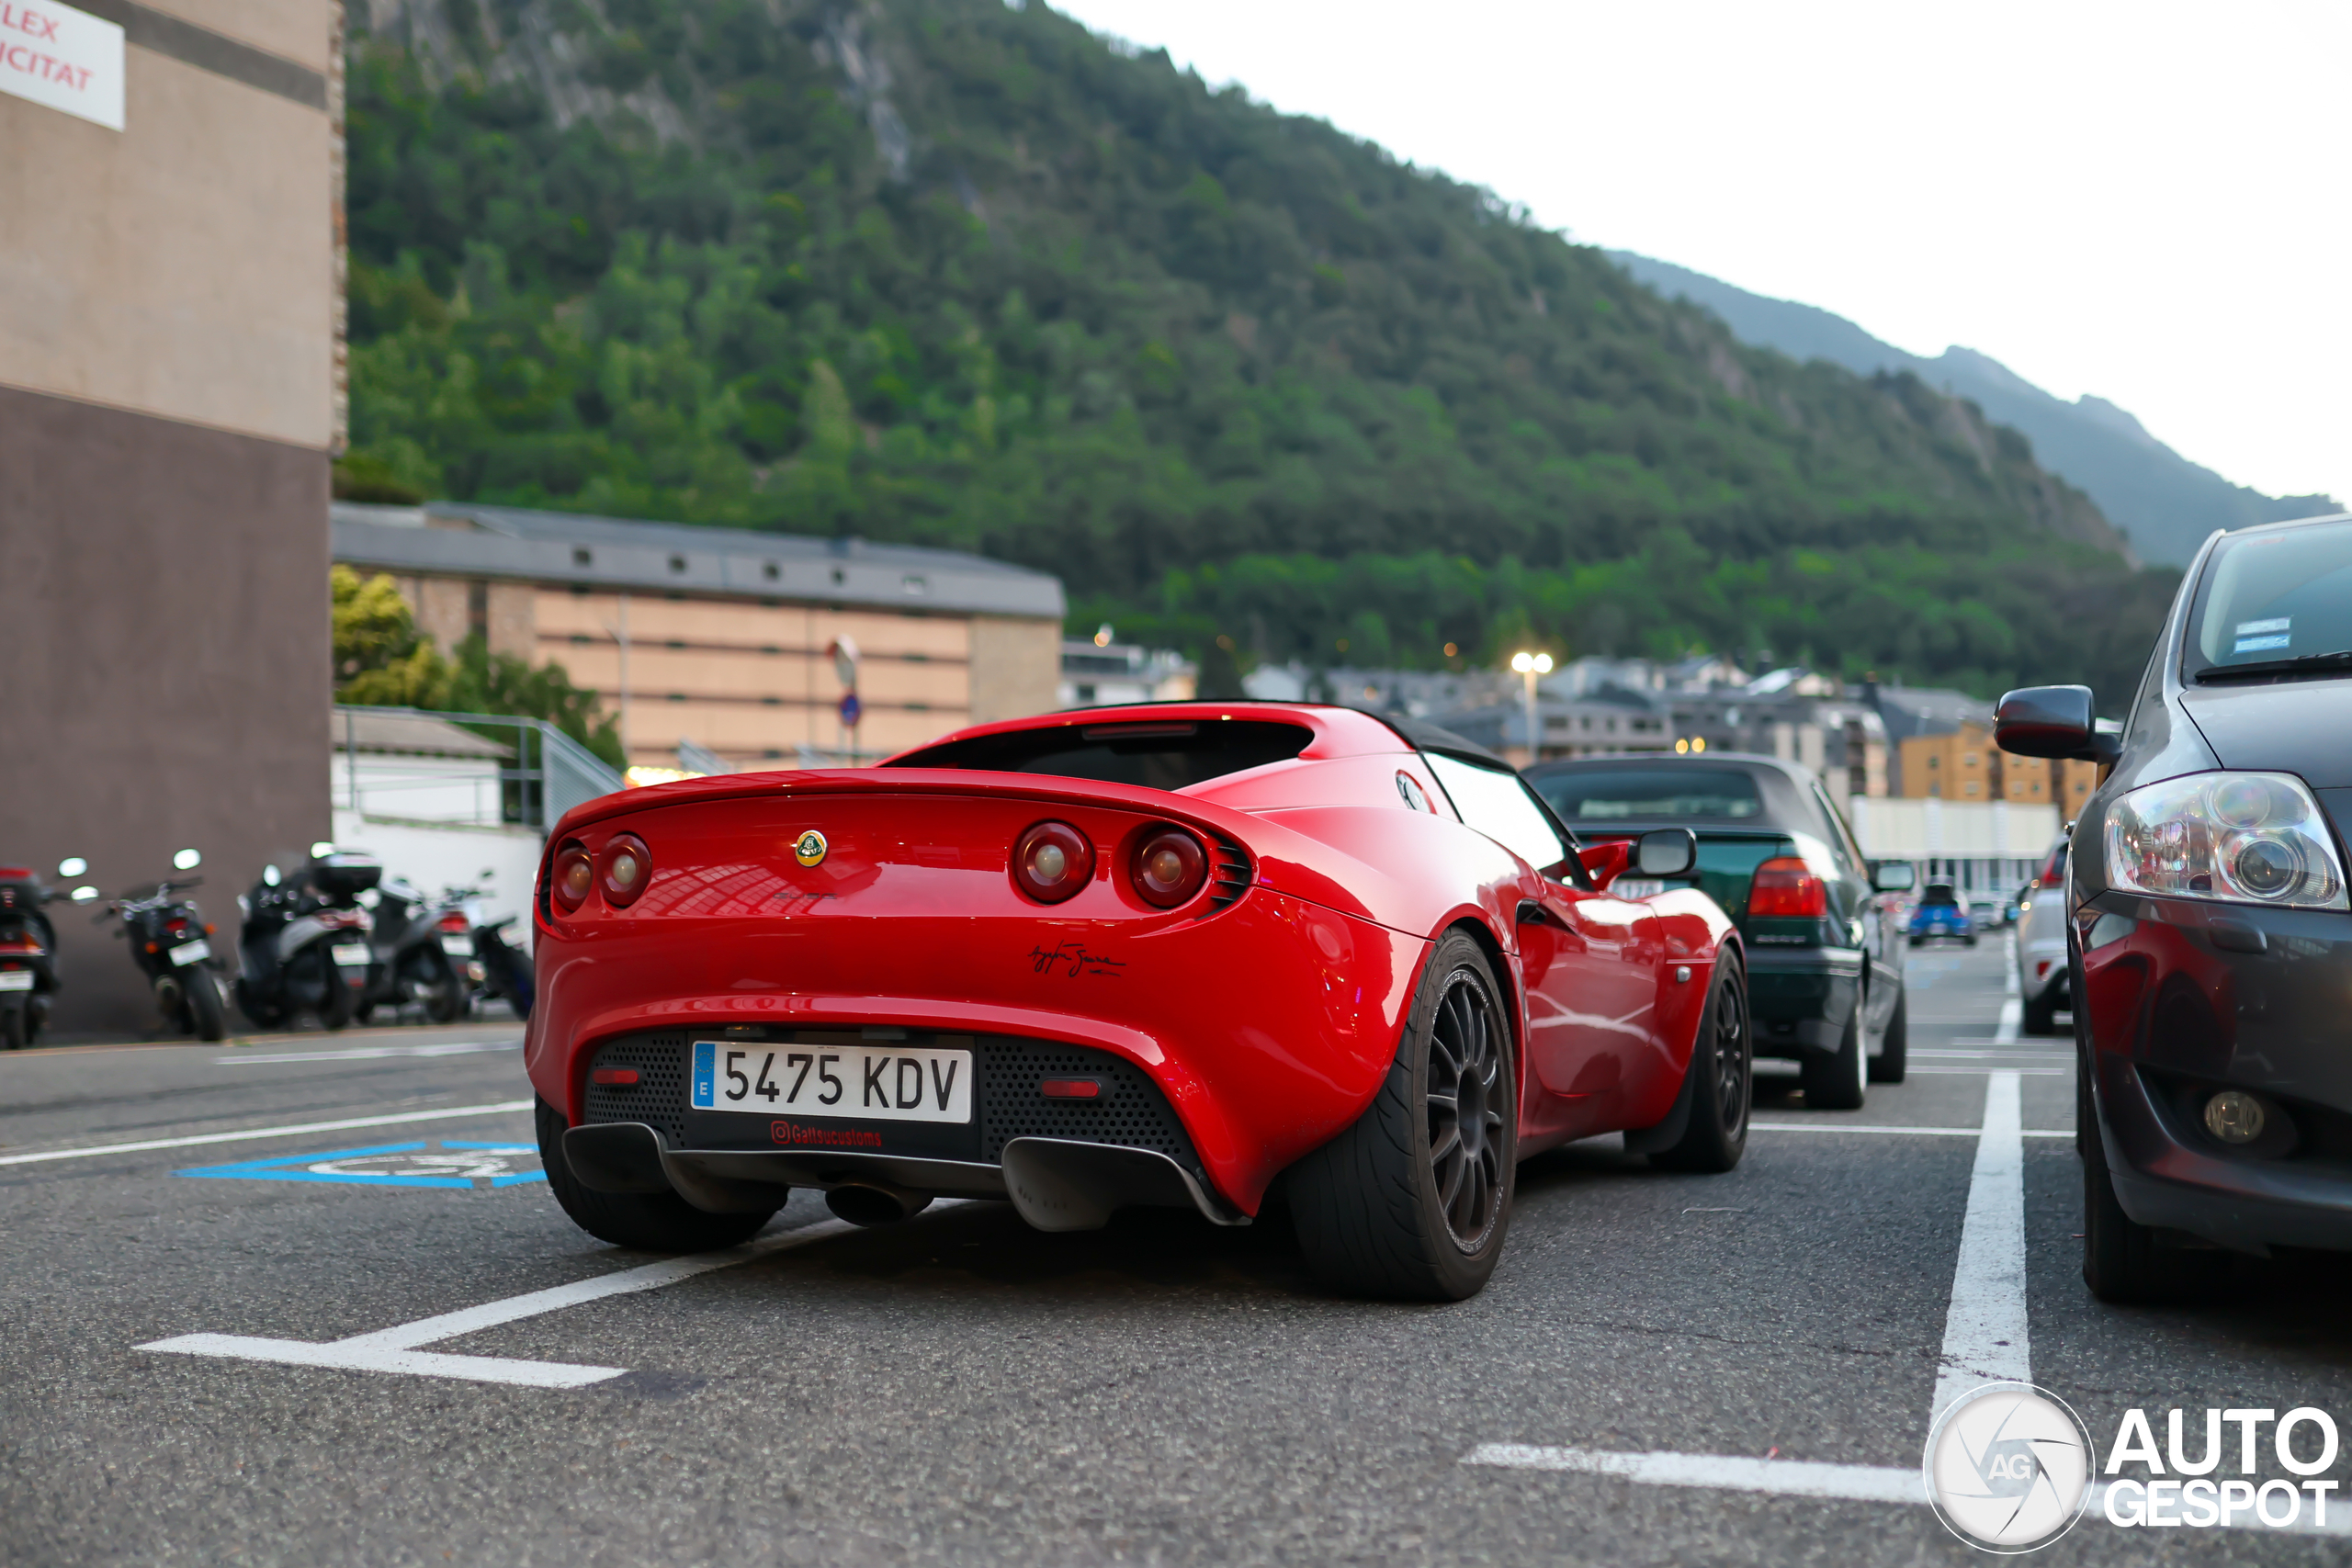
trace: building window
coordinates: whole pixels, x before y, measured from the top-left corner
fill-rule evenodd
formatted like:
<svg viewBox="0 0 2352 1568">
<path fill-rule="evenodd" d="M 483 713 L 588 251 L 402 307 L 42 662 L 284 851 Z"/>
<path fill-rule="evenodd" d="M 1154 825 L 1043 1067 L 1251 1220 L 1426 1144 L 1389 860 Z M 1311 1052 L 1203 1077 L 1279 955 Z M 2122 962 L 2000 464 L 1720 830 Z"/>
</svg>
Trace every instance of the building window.
<svg viewBox="0 0 2352 1568">
<path fill-rule="evenodd" d="M 845 583 L 845 571 L 842 569 L 836 568 L 831 570 L 831 581 L 833 585 L 837 587 L 842 586 Z"/>
<path fill-rule="evenodd" d="M 685 694 L 674 693 L 668 694 L 667 700 L 673 703 L 683 703 L 688 700 Z"/>
<path fill-rule="evenodd" d="M 588 634 L 573 633 L 569 639 L 573 646 L 582 646 L 589 645 L 593 639 Z"/>
<path fill-rule="evenodd" d="M 681 555 L 673 555 L 669 558 L 669 568 L 674 573 L 684 573 L 687 569 L 686 558 Z"/>
<path fill-rule="evenodd" d="M 768 695 L 762 698 L 763 705 L 778 706 L 782 705 L 782 697 L 775 695 Z"/>
<path fill-rule="evenodd" d="M 663 644 L 668 649 L 682 650 L 686 648 L 685 642 L 679 639 L 669 639 Z"/>
<path fill-rule="evenodd" d="M 780 579 L 780 568 L 777 562 L 770 561 L 763 563 L 763 573 L 765 580 L 773 581 Z M 782 754 L 771 751 L 768 755 L 774 756 Z"/>
<path fill-rule="evenodd" d="M 1969 795 L 1974 795 L 1979 793 L 1979 786 L 1976 781 L 1971 780 L 1966 783 L 1964 793 Z"/>
<path fill-rule="evenodd" d="M 778 645 L 763 645 L 761 649 L 762 653 L 768 655 L 779 655 L 782 650 Z"/>
<path fill-rule="evenodd" d="M 919 595 L 927 592 L 927 583 L 925 579 L 919 575 L 910 574 L 902 577 L 902 588 L 907 593 Z"/>
<path fill-rule="evenodd" d="M 593 551 L 586 547 L 574 547 L 572 551 L 572 563 L 577 568 L 587 568 L 593 565 Z"/>
<path fill-rule="evenodd" d="M 468 586 L 469 629 L 471 636 L 487 643 L 489 626 L 489 604 L 488 585 L 485 581 L 472 580 Z"/>
</svg>

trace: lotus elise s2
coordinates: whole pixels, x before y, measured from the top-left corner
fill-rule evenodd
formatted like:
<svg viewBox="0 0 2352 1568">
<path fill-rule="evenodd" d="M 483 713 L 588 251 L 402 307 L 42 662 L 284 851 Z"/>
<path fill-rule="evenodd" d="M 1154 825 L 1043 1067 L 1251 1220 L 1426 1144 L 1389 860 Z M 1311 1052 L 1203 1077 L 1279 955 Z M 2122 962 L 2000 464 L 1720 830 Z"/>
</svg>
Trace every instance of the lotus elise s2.
<svg viewBox="0 0 2352 1568">
<path fill-rule="evenodd" d="M 1679 875 L 1695 852 L 1683 829 L 1585 849 L 1505 762 L 1445 732 L 1340 707 L 1198 703 L 1087 710 L 972 728 L 868 769 L 717 775 L 627 791 L 577 807 L 552 833 L 536 898 L 537 998 L 526 1051 L 551 1190 L 578 1224 L 613 1244 L 662 1251 L 715 1248 L 749 1237 L 797 1186 L 824 1190 L 836 1214 L 867 1224 L 908 1217 L 940 1195 L 1002 1199 L 1044 1230 L 1094 1229 L 1124 1205 L 1188 1207 L 1217 1224 L 1249 1224 L 1279 1189 L 1308 1263 L 1334 1288 L 1397 1299 L 1461 1300 L 1483 1287 L 1505 1245 L 1519 1160 L 1567 1141 L 1619 1130 L 1656 1164 L 1727 1171 L 1744 1150 L 1750 1097 L 1749 1007 L 1737 932 L 1714 902 L 1690 888 L 1629 901 L 1608 891 L 1617 874 Z"/>
</svg>

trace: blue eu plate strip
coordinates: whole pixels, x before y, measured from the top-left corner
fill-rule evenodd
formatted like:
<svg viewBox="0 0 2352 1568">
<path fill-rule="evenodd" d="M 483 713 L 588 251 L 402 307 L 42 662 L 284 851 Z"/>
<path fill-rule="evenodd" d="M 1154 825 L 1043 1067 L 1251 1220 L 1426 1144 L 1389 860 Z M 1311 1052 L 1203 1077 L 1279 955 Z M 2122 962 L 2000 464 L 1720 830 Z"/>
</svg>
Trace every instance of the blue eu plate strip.
<svg viewBox="0 0 2352 1568">
<path fill-rule="evenodd" d="M 690 1103 L 692 1108 L 708 1110 L 715 1108 L 715 1092 L 717 1045 L 711 1042 L 696 1042 L 694 1046 L 693 1067 Z"/>
</svg>

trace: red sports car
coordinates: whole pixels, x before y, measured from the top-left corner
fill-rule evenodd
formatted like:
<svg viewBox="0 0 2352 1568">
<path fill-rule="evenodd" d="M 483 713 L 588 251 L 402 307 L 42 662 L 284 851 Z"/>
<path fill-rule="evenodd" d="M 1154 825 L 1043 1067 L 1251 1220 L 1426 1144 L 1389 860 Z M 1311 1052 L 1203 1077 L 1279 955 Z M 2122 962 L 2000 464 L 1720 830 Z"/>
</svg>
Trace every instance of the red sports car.
<svg viewBox="0 0 2352 1568">
<path fill-rule="evenodd" d="M 1122 1205 L 1189 1206 L 1218 1224 L 1249 1224 L 1279 1182 L 1307 1260 L 1336 1287 L 1392 1297 L 1459 1300 L 1482 1287 L 1504 1246 L 1518 1160 L 1572 1139 L 1624 1129 L 1629 1145 L 1679 1169 L 1728 1170 L 1742 1155 L 1750 1098 L 1749 1009 L 1736 931 L 1695 890 L 1629 902 L 1607 891 L 1618 872 L 1678 875 L 1694 852 L 1681 829 L 1584 849 L 1505 762 L 1446 732 L 1344 708 L 1239 702 L 1085 710 L 970 728 L 870 769 L 718 775 L 613 795 L 575 808 L 552 835 L 537 897 L 538 987 L 526 1048 L 549 1184 L 573 1220 L 607 1242 L 657 1250 L 707 1249 L 749 1237 L 797 1186 L 822 1189 L 836 1213 L 865 1224 L 905 1218 L 942 1194 L 1006 1199 L 1041 1229 L 1093 1229 Z"/>
</svg>

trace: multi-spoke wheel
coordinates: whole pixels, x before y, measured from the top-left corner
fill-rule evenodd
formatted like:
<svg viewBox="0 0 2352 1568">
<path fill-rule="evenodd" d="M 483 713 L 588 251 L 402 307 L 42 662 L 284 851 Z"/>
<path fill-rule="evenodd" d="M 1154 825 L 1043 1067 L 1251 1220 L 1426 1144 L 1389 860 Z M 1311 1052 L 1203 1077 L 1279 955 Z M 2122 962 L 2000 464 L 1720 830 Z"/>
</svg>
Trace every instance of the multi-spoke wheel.
<svg viewBox="0 0 2352 1568">
<path fill-rule="evenodd" d="M 1505 1183 L 1500 1164 L 1506 1143 L 1500 1107 L 1507 1099 L 1501 1085 L 1502 1055 L 1496 1040 L 1500 1027 L 1481 979 L 1465 967 L 1448 975 L 1430 1036 L 1425 1095 L 1429 1160 L 1447 1228 L 1457 1247 L 1475 1251 L 1497 1221 Z"/>
<path fill-rule="evenodd" d="M 1742 1157 L 1752 1103 L 1752 1048 L 1749 1007 L 1743 969 L 1736 954 L 1727 949 L 1718 961 L 1687 1070 L 1684 1132 L 1672 1145 L 1651 1154 L 1653 1163 L 1674 1169 L 1718 1172 L 1730 1171 Z"/>
<path fill-rule="evenodd" d="M 1461 1300 L 1482 1289 L 1499 1257 L 1508 1227 L 1516 1159 L 1516 1101 L 1509 1025 L 1485 952 L 1469 935 L 1456 931 L 1443 938 L 1430 955 L 1413 1009 L 1380 1091 L 1357 1122 L 1293 1168 L 1288 1178 L 1291 1213 L 1308 1263 L 1325 1281 L 1340 1289 L 1399 1299 Z"/>
</svg>

